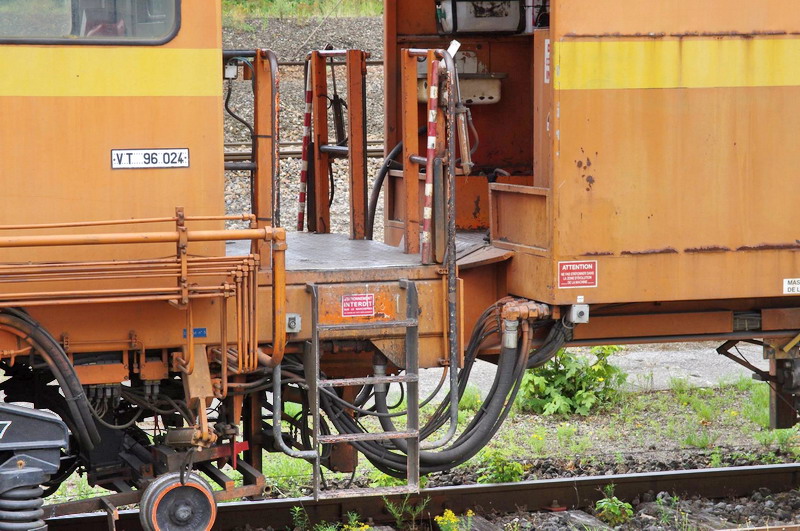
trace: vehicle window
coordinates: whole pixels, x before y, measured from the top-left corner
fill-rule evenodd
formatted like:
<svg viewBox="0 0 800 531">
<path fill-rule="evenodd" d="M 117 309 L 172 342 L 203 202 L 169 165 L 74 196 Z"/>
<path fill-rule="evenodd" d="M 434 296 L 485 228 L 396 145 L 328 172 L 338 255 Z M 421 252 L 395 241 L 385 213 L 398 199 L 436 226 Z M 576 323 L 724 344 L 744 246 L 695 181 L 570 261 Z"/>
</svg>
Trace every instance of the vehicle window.
<svg viewBox="0 0 800 531">
<path fill-rule="evenodd" d="M 0 0 L 0 41 L 25 42 L 56 41 L 60 43 L 123 42 L 153 44 L 164 42 L 176 33 L 178 21 L 179 0 Z"/>
</svg>

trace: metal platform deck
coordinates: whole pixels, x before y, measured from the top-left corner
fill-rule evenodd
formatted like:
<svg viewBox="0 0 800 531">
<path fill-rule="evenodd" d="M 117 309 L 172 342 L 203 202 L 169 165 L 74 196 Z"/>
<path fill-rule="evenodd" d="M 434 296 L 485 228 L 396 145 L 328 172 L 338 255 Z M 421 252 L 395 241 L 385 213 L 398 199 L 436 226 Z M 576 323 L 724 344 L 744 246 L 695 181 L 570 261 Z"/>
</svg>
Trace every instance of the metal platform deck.
<svg viewBox="0 0 800 531">
<path fill-rule="evenodd" d="M 312 271 L 325 272 L 370 269 L 412 268 L 420 266 L 420 258 L 418 254 L 404 254 L 401 248 L 370 240 L 351 240 L 346 234 L 319 234 L 303 232 L 288 232 L 287 237 L 286 265 L 289 272 L 302 271 Z M 484 239 L 484 233 L 464 232 L 457 235 L 457 254 L 460 259 L 490 245 Z M 229 257 L 249 253 L 249 242 L 228 242 L 226 249 Z"/>
</svg>

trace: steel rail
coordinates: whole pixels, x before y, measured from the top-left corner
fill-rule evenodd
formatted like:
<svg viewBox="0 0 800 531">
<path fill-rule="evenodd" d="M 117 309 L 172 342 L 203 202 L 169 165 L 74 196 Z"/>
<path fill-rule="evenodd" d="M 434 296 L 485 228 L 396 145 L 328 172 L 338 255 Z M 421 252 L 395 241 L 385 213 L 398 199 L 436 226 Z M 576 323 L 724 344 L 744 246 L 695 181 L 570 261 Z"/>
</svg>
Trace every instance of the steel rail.
<svg viewBox="0 0 800 531">
<path fill-rule="evenodd" d="M 649 490 L 656 492 L 665 491 L 682 496 L 701 496 L 707 498 L 745 497 L 759 488 L 765 487 L 776 493 L 796 488 L 800 483 L 800 464 L 736 467 L 553 479 L 493 485 L 467 485 L 426 489 L 411 497 L 410 503 L 417 503 L 430 497 L 424 517 L 438 515 L 448 508 L 459 514 L 471 508 L 481 513 L 492 512 L 511 513 L 521 509 L 533 511 L 552 506 L 555 500 L 558 505 L 573 508 L 586 508 L 602 497 L 602 486 L 615 484 L 615 496 L 628 501 Z M 377 523 L 390 522 L 391 518 L 377 494 L 371 494 L 369 489 L 355 489 L 352 497 L 314 500 L 310 497 L 234 503 L 219 505 L 215 530 L 226 531 L 245 526 L 283 528 L 292 524 L 290 508 L 302 505 L 311 521 L 343 521 L 348 511 L 356 511 L 364 520 L 371 519 Z M 107 529 L 107 517 L 105 513 L 54 518 L 48 521 L 50 531 L 91 531 L 95 529 Z M 140 530 L 137 511 L 119 511 L 119 529 L 133 531 Z M 386 496 L 393 502 L 403 501 L 404 495 Z"/>
</svg>

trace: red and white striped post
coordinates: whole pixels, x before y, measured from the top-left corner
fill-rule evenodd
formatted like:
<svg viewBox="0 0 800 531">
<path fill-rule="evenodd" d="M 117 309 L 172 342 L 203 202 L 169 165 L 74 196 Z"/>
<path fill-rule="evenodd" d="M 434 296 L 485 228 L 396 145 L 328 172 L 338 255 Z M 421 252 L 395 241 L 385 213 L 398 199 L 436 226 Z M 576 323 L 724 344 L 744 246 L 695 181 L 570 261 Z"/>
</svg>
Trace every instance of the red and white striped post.
<svg viewBox="0 0 800 531">
<path fill-rule="evenodd" d="M 302 144 L 302 165 L 300 179 L 299 198 L 297 228 L 298 232 L 304 230 L 307 197 L 308 175 L 310 151 L 313 94 L 312 87 L 311 62 L 307 60 L 306 65 L 305 109 L 304 120 L 304 130 Z"/>
<path fill-rule="evenodd" d="M 436 155 L 439 78 L 439 60 L 432 60 L 432 53 L 429 57 L 430 72 L 429 81 L 427 123 L 427 141 L 426 164 L 423 216 L 423 228 L 421 236 L 421 255 L 423 264 L 434 264 L 432 234 L 433 186 L 434 160 Z"/>
</svg>

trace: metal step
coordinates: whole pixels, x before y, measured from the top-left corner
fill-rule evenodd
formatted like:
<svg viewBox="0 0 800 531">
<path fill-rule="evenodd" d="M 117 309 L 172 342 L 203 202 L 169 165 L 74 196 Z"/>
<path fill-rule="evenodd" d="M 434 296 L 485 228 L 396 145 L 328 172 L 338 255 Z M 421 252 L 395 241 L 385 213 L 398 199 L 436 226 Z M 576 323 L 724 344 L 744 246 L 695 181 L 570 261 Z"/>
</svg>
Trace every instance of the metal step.
<svg viewBox="0 0 800 531">
<path fill-rule="evenodd" d="M 406 328 L 418 326 L 418 321 L 415 319 L 407 319 L 407 320 L 363 322 L 340 324 L 317 324 L 317 331 L 352 331 L 369 330 L 389 328 Z"/>
<path fill-rule="evenodd" d="M 381 384 L 419 382 L 419 376 L 405 374 L 394 376 L 384 376 L 376 377 L 376 376 L 360 378 L 334 379 L 320 379 L 317 384 L 321 387 L 344 387 L 362 385 L 370 385 Z"/>
<path fill-rule="evenodd" d="M 365 441 L 385 441 L 407 439 L 407 455 L 408 485 L 400 487 L 365 489 L 364 493 L 370 495 L 381 495 L 403 493 L 416 493 L 419 489 L 419 388 L 419 303 L 416 285 L 413 281 L 401 280 L 399 288 L 406 294 L 406 318 L 387 321 L 324 324 L 319 322 L 319 286 L 312 284 L 306 285 L 312 299 L 312 336 L 304 357 L 310 405 L 313 419 L 312 438 L 316 454 L 313 460 L 313 494 L 315 499 L 341 497 L 345 495 L 358 495 L 358 490 L 351 489 L 327 491 L 321 491 L 321 468 L 319 448 L 321 444 L 346 443 Z M 407 409 L 405 430 L 396 432 L 349 434 L 320 434 L 320 389 L 325 388 L 396 383 L 407 383 Z M 320 379 L 320 337 L 323 332 L 349 330 L 377 330 L 391 328 L 405 328 L 406 363 L 405 374 L 393 376 L 375 376 L 360 378 Z"/>
<path fill-rule="evenodd" d="M 327 499 L 335 499 L 345 497 L 349 497 L 358 498 L 397 495 L 408 494 L 415 494 L 419 492 L 418 486 L 410 485 L 401 485 L 403 486 L 387 487 L 363 488 L 331 490 L 320 492 L 318 499 L 322 500 Z"/>
<path fill-rule="evenodd" d="M 379 440 L 390 440 L 415 438 L 419 437 L 419 431 L 399 431 L 397 432 L 369 433 L 361 434 L 347 434 L 325 435 L 319 435 L 318 442 L 322 444 L 325 443 L 352 442 Z"/>
</svg>

